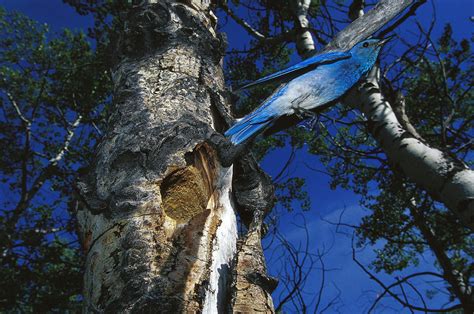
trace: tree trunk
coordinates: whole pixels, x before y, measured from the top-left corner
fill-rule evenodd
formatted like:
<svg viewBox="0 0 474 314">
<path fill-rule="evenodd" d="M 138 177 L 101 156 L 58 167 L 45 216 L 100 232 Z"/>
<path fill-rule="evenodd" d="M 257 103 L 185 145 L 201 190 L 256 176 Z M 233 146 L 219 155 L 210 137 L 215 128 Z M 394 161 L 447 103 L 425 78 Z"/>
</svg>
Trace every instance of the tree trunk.
<svg viewBox="0 0 474 314">
<path fill-rule="evenodd" d="M 361 110 L 367 118 L 369 130 L 387 155 L 391 163 L 411 180 L 425 189 L 434 199 L 442 202 L 457 215 L 463 224 L 474 230 L 474 172 L 461 162 L 446 153 L 429 146 L 410 132 L 404 129 L 399 122 L 389 103 L 382 96 L 377 78 L 374 70 L 366 81 L 359 85 L 355 94 L 349 96 L 351 103 L 358 103 Z"/>
<path fill-rule="evenodd" d="M 78 212 L 81 238 L 87 253 L 84 290 L 85 312 L 215 313 L 225 311 L 232 295 L 231 284 L 237 246 L 237 225 L 232 196 L 233 167 L 222 165 L 215 150 L 207 143 L 210 138 L 227 127 L 228 117 L 221 60 L 224 52 L 225 43 L 215 31 L 216 20 L 210 9 L 210 1 L 157 1 L 133 6 L 122 18 L 125 22 L 122 29 L 116 32 L 114 55 L 118 64 L 113 68 L 114 100 L 105 137 L 98 147 L 94 167 L 85 181 L 79 184 L 85 207 Z M 264 289 L 263 293 L 254 296 L 254 303 L 268 304 L 269 289 Z"/>
</svg>

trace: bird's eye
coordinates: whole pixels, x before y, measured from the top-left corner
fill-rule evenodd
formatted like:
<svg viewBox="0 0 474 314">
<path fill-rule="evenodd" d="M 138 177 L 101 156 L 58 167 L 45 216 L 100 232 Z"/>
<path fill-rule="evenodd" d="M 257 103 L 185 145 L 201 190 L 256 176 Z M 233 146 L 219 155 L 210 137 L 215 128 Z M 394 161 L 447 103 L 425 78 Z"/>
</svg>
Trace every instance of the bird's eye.
<svg viewBox="0 0 474 314">
<path fill-rule="evenodd" d="M 366 41 L 363 45 L 364 48 L 367 48 L 369 45 L 368 41 L 367 43 Z"/>
</svg>

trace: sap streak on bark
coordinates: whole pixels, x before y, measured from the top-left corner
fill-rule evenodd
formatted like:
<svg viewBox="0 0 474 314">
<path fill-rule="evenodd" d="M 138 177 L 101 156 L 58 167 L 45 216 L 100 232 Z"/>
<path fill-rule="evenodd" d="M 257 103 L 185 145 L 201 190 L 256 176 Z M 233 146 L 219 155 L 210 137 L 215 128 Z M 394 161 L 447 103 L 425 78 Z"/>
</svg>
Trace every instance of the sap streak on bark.
<svg viewBox="0 0 474 314">
<path fill-rule="evenodd" d="M 214 241 L 214 250 L 212 256 L 211 272 L 209 277 L 209 288 L 207 293 L 202 311 L 204 313 L 222 313 L 225 309 L 228 291 L 227 288 L 231 279 L 227 274 L 231 271 L 231 267 L 229 258 L 233 258 L 236 251 L 236 245 L 237 223 L 231 199 L 231 192 L 229 188 L 232 184 L 232 167 L 229 167 L 217 183 L 217 190 L 222 191 L 218 200 L 222 207 L 221 224 L 216 233 Z"/>
<path fill-rule="evenodd" d="M 422 186 L 436 199 L 441 201 L 458 215 L 462 223 L 474 230 L 474 172 L 463 164 L 437 149 L 429 147 L 404 129 L 398 121 L 390 105 L 383 97 L 380 91 L 376 75 L 370 75 L 367 81 L 359 86 L 357 98 L 361 103 L 360 110 L 368 117 L 369 129 L 389 158 L 402 172 L 414 182 Z"/>
<path fill-rule="evenodd" d="M 221 166 L 214 150 L 205 143 L 213 133 L 211 126 L 216 124 L 210 92 L 224 93 L 224 82 L 221 64 L 224 46 L 213 30 L 215 20 L 209 14 L 208 1 L 188 1 L 184 4 L 174 1 L 160 1 L 153 4 L 134 5 L 126 14 L 126 25 L 115 33 L 114 57 L 118 60 L 113 70 L 114 86 L 114 103 L 108 123 L 106 135 L 98 147 L 95 165 L 85 183 L 81 185 L 88 205 L 78 213 L 80 232 L 87 254 L 84 295 L 86 312 L 139 313 L 157 313 L 200 312 L 210 290 L 217 291 L 218 297 L 209 302 L 212 309 L 218 308 L 217 302 L 223 302 L 224 292 L 216 285 L 226 276 L 225 269 L 231 263 L 236 247 L 236 224 L 229 198 L 232 169 Z"/>
</svg>

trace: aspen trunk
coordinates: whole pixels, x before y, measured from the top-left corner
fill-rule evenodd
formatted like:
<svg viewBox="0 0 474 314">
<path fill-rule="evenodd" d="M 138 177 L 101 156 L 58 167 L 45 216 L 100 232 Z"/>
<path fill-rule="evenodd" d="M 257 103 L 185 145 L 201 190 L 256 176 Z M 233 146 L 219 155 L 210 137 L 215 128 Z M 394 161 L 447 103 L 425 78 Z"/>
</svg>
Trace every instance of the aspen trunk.
<svg viewBox="0 0 474 314">
<path fill-rule="evenodd" d="M 116 45 L 113 52 L 118 64 L 113 68 L 114 100 L 105 137 L 98 147 L 94 167 L 85 181 L 79 184 L 85 205 L 78 215 L 81 237 L 87 254 L 85 275 L 84 312 L 216 313 L 228 310 L 233 266 L 237 248 L 237 226 L 232 197 L 233 166 L 222 166 L 215 150 L 205 142 L 213 135 L 226 127 L 224 115 L 228 112 L 224 100 L 224 82 L 221 61 L 226 43 L 215 32 L 215 17 L 210 10 L 210 2 L 203 1 L 155 1 L 134 6 L 121 17 L 127 20 L 122 29 L 116 32 Z M 254 302 L 268 303 L 268 292 L 255 296 Z"/>
<path fill-rule="evenodd" d="M 435 199 L 443 203 L 456 214 L 464 225 L 474 230 L 474 172 L 461 162 L 440 150 L 431 147 L 402 127 L 390 105 L 382 96 L 377 78 L 374 69 L 368 79 L 359 86 L 356 95 L 351 95 L 351 103 L 357 102 L 360 109 L 368 119 L 369 130 L 387 155 L 391 163 L 411 180 L 425 189 Z"/>
</svg>

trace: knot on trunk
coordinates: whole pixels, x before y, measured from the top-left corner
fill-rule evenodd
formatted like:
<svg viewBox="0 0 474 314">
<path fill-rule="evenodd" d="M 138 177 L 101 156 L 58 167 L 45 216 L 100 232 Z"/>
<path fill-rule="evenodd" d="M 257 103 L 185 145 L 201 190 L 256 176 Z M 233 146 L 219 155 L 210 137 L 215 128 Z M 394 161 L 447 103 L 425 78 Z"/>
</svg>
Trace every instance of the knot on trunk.
<svg viewBox="0 0 474 314">
<path fill-rule="evenodd" d="M 233 187 L 235 199 L 240 216 L 245 224 L 254 228 L 260 229 L 264 216 L 272 209 L 275 202 L 274 187 L 271 178 L 262 170 L 252 154 L 248 153 L 234 163 L 234 170 Z"/>
</svg>

